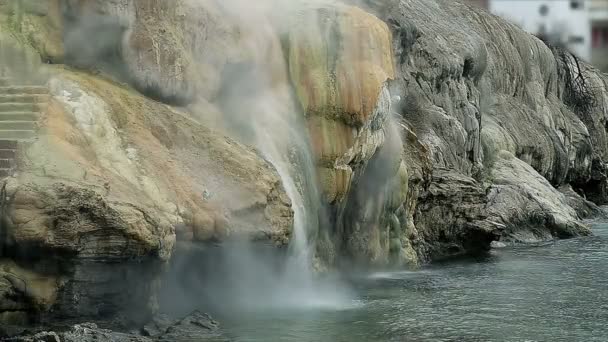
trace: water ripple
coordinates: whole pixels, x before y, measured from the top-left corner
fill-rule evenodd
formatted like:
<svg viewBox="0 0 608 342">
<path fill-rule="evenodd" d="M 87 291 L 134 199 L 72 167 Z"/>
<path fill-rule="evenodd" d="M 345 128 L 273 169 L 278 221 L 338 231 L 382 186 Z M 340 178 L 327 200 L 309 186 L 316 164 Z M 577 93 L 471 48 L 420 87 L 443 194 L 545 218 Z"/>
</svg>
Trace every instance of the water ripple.
<svg viewBox="0 0 608 342">
<path fill-rule="evenodd" d="M 359 299 L 345 309 L 319 310 L 313 309 L 296 312 L 266 312 L 227 322 L 226 328 L 236 341 L 307 341 L 324 342 L 413 341 L 417 342 L 456 341 L 472 342 L 481 341 L 587 341 L 608 341 L 608 243 L 608 224 L 594 222 L 595 236 L 567 241 L 559 241 L 545 246 L 507 248 L 495 251 L 493 257 L 483 261 L 460 261 L 444 264 L 420 271 L 380 272 L 371 274 L 357 286 Z"/>
</svg>

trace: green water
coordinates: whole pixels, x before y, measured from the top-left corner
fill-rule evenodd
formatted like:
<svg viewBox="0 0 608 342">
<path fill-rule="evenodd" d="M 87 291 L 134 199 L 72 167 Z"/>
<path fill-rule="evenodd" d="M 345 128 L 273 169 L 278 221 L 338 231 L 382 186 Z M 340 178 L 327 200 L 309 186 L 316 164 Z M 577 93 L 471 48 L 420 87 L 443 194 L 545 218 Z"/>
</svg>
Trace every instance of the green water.
<svg viewBox="0 0 608 342">
<path fill-rule="evenodd" d="M 350 299 L 324 305 L 311 305 L 300 309 L 264 310 L 232 313 L 220 319 L 227 334 L 236 341 L 313 341 L 317 342 L 398 341 L 608 341 L 608 224 L 595 223 L 594 229 L 595 236 L 557 242 L 537 247 L 520 247 L 496 250 L 482 260 L 454 261 L 411 272 L 383 272 L 359 276 L 351 286 Z"/>
</svg>

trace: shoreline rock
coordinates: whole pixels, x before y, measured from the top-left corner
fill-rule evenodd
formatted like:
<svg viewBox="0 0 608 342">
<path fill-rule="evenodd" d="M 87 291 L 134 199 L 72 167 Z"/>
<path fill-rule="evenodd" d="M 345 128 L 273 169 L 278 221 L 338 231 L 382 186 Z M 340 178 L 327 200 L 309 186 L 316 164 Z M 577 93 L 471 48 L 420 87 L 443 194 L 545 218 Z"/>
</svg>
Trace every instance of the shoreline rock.
<svg viewBox="0 0 608 342">
<path fill-rule="evenodd" d="M 229 341 L 222 333 L 218 323 L 209 316 L 198 311 L 194 311 L 182 319 L 174 320 L 162 315 L 157 316 L 137 332 L 125 333 L 102 328 L 94 323 L 83 323 L 74 325 L 64 331 L 44 331 L 29 335 L 6 338 L 2 341 L 19 342 L 113 342 L 179 342 L 202 341 L 225 342 Z"/>
</svg>

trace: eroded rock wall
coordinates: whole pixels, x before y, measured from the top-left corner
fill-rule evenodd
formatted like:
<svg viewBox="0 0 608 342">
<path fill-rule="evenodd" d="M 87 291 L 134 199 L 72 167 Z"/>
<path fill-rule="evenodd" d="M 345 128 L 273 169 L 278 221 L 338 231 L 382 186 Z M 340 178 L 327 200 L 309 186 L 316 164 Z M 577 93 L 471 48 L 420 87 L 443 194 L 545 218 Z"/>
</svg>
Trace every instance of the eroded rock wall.
<svg viewBox="0 0 608 342">
<path fill-rule="evenodd" d="M 16 300 L 21 304 L 4 308 L 22 320 L 51 316 L 56 318 L 83 317 L 99 318 L 123 313 L 134 319 L 142 319 L 157 308 L 155 298 L 164 264 L 171 256 L 176 239 L 203 242 L 220 242 L 229 237 L 241 236 L 285 246 L 289 240 L 293 219 L 292 209 L 276 171 L 252 150 L 206 128 L 186 114 L 163 104 L 152 101 L 128 89 L 99 78 L 58 68 L 49 81 L 50 100 L 42 112 L 36 140 L 19 144 L 18 173 L 4 181 L 2 240 L 2 256 L 13 260 L 0 270 L 3 279 L 15 278 L 2 294 L 4 299 Z M 50 279 L 43 283 L 33 280 Z"/>
<path fill-rule="evenodd" d="M 430 186 L 422 189 L 414 224 L 424 238 L 416 244 L 419 256 L 425 261 L 444 254 L 430 252 L 429 245 L 443 251 L 441 239 L 454 243 L 454 228 L 459 234 L 466 233 L 472 224 L 506 240 L 528 241 L 589 234 L 589 230 L 580 224 L 580 217 L 568 204 L 568 199 L 557 192 L 554 188 L 571 185 L 578 193 L 570 196 L 586 196 L 601 204 L 606 183 L 604 155 L 606 148 L 604 76 L 593 68 L 554 48 L 501 19 L 482 10 L 454 1 L 415 1 L 369 1 L 371 9 L 392 28 L 397 66 L 397 79 L 394 86 L 403 98 L 399 112 L 426 148 L 434 166 Z M 441 205 L 443 222 L 436 221 L 438 214 L 433 208 L 438 189 L 447 187 L 449 196 L 466 196 L 467 191 L 460 188 L 464 176 L 469 185 L 478 189 L 478 196 L 449 202 Z M 575 105 L 581 94 L 570 93 L 573 79 L 581 74 L 592 91 L 586 95 L 593 105 L 585 111 Z M 467 252 L 466 240 L 455 243 L 454 251 Z M 463 210 L 481 212 L 482 216 L 472 215 L 457 215 Z M 444 178 L 442 168 L 460 176 Z M 525 231 L 526 238 L 516 238 L 517 231 Z"/>
</svg>

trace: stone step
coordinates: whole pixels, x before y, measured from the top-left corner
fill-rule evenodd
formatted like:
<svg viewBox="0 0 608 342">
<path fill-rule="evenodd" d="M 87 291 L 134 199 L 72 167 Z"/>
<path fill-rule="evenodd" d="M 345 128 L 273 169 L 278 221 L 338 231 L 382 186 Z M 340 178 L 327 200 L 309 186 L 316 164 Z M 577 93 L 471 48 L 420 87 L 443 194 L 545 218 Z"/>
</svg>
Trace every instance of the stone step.
<svg viewBox="0 0 608 342">
<path fill-rule="evenodd" d="M 37 128 L 36 123 L 35 121 L 0 121 L 0 130 L 34 130 Z"/>
<path fill-rule="evenodd" d="M 48 88 L 43 86 L 0 86 L 0 95 L 24 94 L 43 95 L 48 95 Z"/>
<path fill-rule="evenodd" d="M 41 108 L 41 104 L 35 103 L 19 103 L 10 102 L 6 103 L 0 103 L 0 112 L 4 113 L 13 112 L 39 112 Z"/>
<path fill-rule="evenodd" d="M 13 140 L 18 141 L 29 140 L 35 137 L 37 133 L 33 130 L 0 130 L 0 139 L 3 140 Z"/>
<path fill-rule="evenodd" d="M 7 150 L 16 150 L 18 146 L 18 141 L 12 140 L 0 140 L 0 149 Z"/>
<path fill-rule="evenodd" d="M 0 169 L 0 178 L 5 178 L 11 176 L 13 174 L 13 170 L 11 169 Z"/>
<path fill-rule="evenodd" d="M 16 150 L 14 149 L 0 149 L 0 158 L 3 159 L 14 159 L 16 155 Z"/>
<path fill-rule="evenodd" d="M 0 122 L 3 121 L 36 121 L 38 118 L 39 114 L 35 112 L 29 111 L 25 111 L 23 112 L 0 112 Z"/>
<path fill-rule="evenodd" d="M 0 169 L 9 169 L 13 168 L 14 160 L 12 159 L 0 159 Z"/>
<path fill-rule="evenodd" d="M 49 97 L 48 95 L 28 94 L 12 94 L 4 95 L 0 94 L 0 103 L 41 103 L 48 102 Z"/>
</svg>

